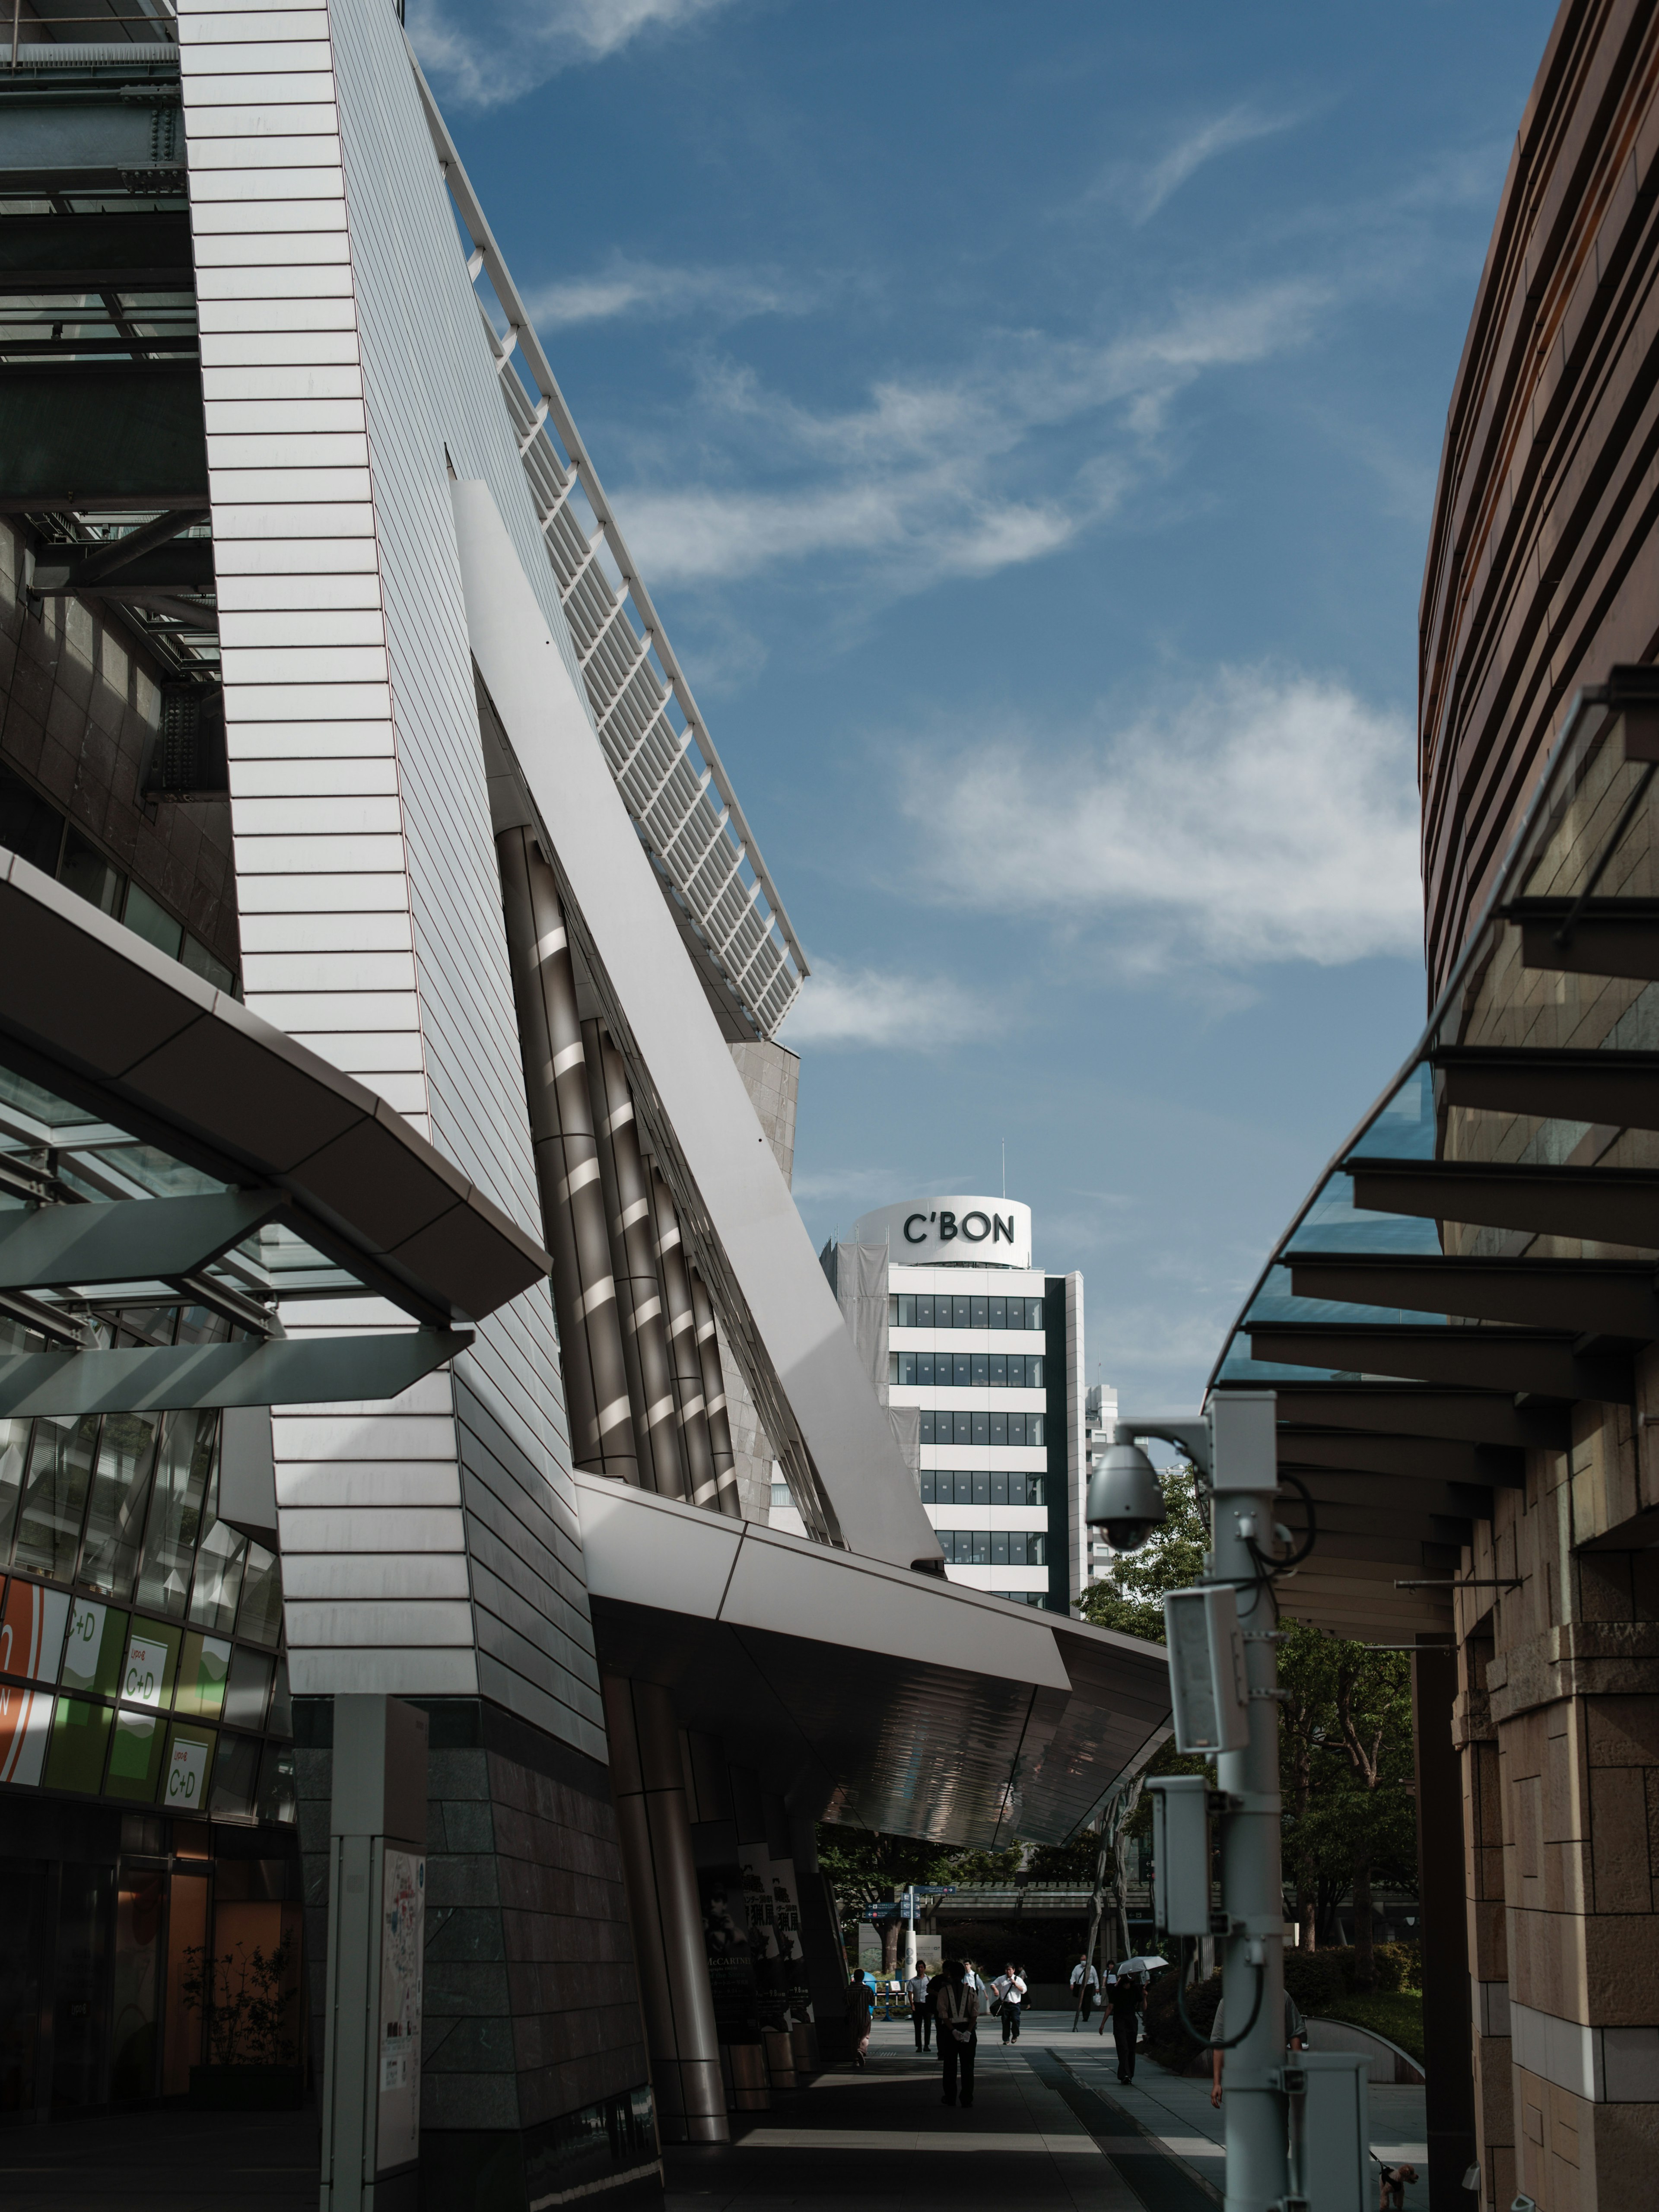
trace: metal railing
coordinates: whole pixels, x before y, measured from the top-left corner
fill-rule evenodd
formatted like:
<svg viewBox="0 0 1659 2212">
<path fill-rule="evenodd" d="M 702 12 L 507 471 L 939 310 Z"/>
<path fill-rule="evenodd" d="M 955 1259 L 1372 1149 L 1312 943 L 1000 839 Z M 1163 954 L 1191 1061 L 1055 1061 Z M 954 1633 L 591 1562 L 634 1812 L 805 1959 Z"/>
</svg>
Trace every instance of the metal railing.
<svg viewBox="0 0 1659 2212">
<path fill-rule="evenodd" d="M 763 1037 L 772 1038 L 797 997 L 809 967 L 657 611 L 642 581 L 435 101 L 411 53 L 410 59 L 441 171 L 471 243 L 469 277 L 486 275 L 509 325 L 503 340 L 482 301 L 478 301 L 601 745 L 630 814 L 729 988 Z M 578 488 L 597 524 L 589 539 L 571 504 Z M 527 374 L 536 397 L 511 364 L 515 354 Z M 600 553 L 614 562 L 618 581 L 613 583 Z"/>
</svg>

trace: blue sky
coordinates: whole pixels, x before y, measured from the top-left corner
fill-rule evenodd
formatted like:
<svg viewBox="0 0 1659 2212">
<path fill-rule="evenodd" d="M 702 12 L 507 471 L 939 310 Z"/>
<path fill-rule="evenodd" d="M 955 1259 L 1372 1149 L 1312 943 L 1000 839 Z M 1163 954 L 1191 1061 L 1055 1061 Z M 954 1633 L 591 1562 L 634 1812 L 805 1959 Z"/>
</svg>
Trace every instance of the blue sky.
<svg viewBox="0 0 1659 2212">
<path fill-rule="evenodd" d="M 1240 1296 L 1321 1164 L 1402 1057 L 1424 1016 L 1414 773 L 1416 605 L 1445 410 L 1513 136 L 1555 11 L 1542 0 L 1393 0 L 1393 5 L 1088 5 L 1054 0 L 409 0 L 416 44 L 815 969 L 783 1038 L 803 1054 L 796 1192 L 815 1239 L 909 1194 L 996 1189 L 1005 1139 L 1009 1191 L 1034 1206 L 1039 1261 L 1087 1274 L 1088 1364 L 1145 1410 L 1194 1400 Z"/>
</svg>

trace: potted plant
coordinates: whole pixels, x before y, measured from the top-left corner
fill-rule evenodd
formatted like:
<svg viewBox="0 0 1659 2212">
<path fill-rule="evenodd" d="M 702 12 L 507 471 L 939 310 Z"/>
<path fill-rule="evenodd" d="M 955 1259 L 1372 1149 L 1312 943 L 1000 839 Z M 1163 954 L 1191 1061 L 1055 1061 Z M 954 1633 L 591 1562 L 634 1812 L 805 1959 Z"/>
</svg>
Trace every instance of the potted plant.
<svg viewBox="0 0 1659 2212">
<path fill-rule="evenodd" d="M 191 2105 L 198 2110 L 274 2110 L 296 2107 L 302 2100 L 303 2075 L 288 2021 L 295 1992 L 290 1984 L 295 1950 L 292 1934 L 286 1932 L 270 1953 L 238 1942 L 234 1951 L 214 1958 L 204 1945 L 185 1949 L 181 1995 L 185 2008 L 205 2014 L 209 2063 L 190 2068 Z"/>
</svg>

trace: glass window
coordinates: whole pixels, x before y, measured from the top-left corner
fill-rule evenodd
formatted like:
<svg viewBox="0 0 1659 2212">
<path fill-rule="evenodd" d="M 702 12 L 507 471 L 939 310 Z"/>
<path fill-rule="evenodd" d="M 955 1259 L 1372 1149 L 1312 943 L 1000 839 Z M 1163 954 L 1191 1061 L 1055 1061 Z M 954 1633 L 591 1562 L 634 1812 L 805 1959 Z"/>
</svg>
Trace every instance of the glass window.
<svg viewBox="0 0 1659 2212">
<path fill-rule="evenodd" d="M 1006 1474 L 993 1472 L 989 1477 L 990 1489 L 990 1503 L 994 1505 L 1005 1505 L 1008 1504 L 1009 1478 Z"/>
<path fill-rule="evenodd" d="M 989 1443 L 994 1446 L 1006 1446 L 1008 1441 L 1008 1418 L 1006 1413 L 992 1413 L 989 1416 Z"/>
<path fill-rule="evenodd" d="M 990 1565 L 990 1536 L 988 1531 L 975 1531 L 972 1536 L 972 1564 L 980 1566 Z"/>
<path fill-rule="evenodd" d="M 1024 1532 L 1011 1532 L 1008 1538 L 1008 1565 L 1014 1566 L 1022 1566 L 1027 1564 L 1026 1547 L 1027 1538 Z"/>
<path fill-rule="evenodd" d="M 1044 1326 L 1044 1301 L 1039 1297 L 1025 1300 L 1026 1317 L 1027 1330 L 1042 1330 Z"/>
<path fill-rule="evenodd" d="M 917 1294 L 915 1300 L 915 1326 L 921 1328 L 931 1328 L 933 1325 L 933 1300 L 931 1295 Z"/>
<path fill-rule="evenodd" d="M 1044 1387 L 1044 1358 L 1040 1355 L 1028 1355 L 1026 1360 L 1027 1388 L 1040 1389 Z"/>
<path fill-rule="evenodd" d="M 922 1469 L 919 1475 L 920 1498 L 924 1504 L 937 1503 L 937 1475 L 933 1470 Z"/>
<path fill-rule="evenodd" d="M 949 1302 L 951 1318 L 948 1325 L 957 1328 L 965 1328 L 969 1326 L 969 1300 L 964 1297 L 953 1297 Z"/>
<path fill-rule="evenodd" d="M 1033 1533 L 1027 1535 L 1027 1565 L 1040 1566 L 1047 1565 L 1047 1547 L 1048 1540 L 1045 1534 Z"/>
<path fill-rule="evenodd" d="M 960 1388 L 972 1387 L 972 1356 L 965 1353 L 956 1353 L 951 1356 L 951 1380 L 953 1387 Z"/>
<path fill-rule="evenodd" d="M 989 1413 L 976 1411 L 971 1417 L 973 1425 L 972 1441 L 975 1445 L 981 1447 L 988 1446 L 989 1442 Z"/>
<path fill-rule="evenodd" d="M 185 1636 L 175 1705 L 178 1713 L 216 1720 L 222 1712 L 232 1652 L 230 1642 L 192 1632 Z"/>
<path fill-rule="evenodd" d="M 970 1326 L 976 1329 L 986 1329 L 988 1326 L 988 1302 L 986 1297 L 975 1297 L 969 1299 L 970 1316 Z"/>
<path fill-rule="evenodd" d="M 106 1790 L 109 1796 L 152 1804 L 157 1793 L 167 1725 L 160 1713 L 121 1710 L 114 1718 Z"/>
<path fill-rule="evenodd" d="M 27 1458 L 30 1423 L 27 1419 L 0 1419 L 0 1560 L 8 1555 Z"/>
<path fill-rule="evenodd" d="M 258 1779 L 261 1744 L 257 1738 L 224 1735 L 220 1736 L 209 1797 L 209 1810 L 213 1818 L 246 1818 L 252 1811 Z"/>
<path fill-rule="evenodd" d="M 149 1516 L 137 1594 L 138 1604 L 174 1620 L 185 1614 L 195 1549 L 201 1532 L 204 1503 L 218 1437 L 218 1416 L 210 1412 L 185 1411 L 167 1415 L 155 1464 Z"/>
<path fill-rule="evenodd" d="M 900 1294 L 895 1302 L 897 1310 L 897 1326 L 907 1328 L 915 1327 L 915 1313 L 916 1299 L 913 1294 Z"/>
<path fill-rule="evenodd" d="M 1023 1413 L 1011 1413 L 1007 1416 L 1008 1430 L 1008 1441 L 1011 1446 L 1024 1448 L 1026 1444 L 1027 1416 Z"/>
<path fill-rule="evenodd" d="M 62 1696 L 58 1700 L 44 1778 L 46 1788 L 91 1794 L 100 1789 L 112 1720 L 112 1708 Z"/>
<path fill-rule="evenodd" d="M 994 1330 L 1004 1329 L 1006 1325 L 1006 1299 L 1000 1297 L 993 1297 L 988 1302 L 988 1327 Z"/>
<path fill-rule="evenodd" d="M 164 1803 L 170 1812 L 185 1814 L 200 1811 L 207 1802 L 208 1785 L 215 1765 L 215 1734 L 194 1725 L 174 1721 L 170 1729 L 162 1789 Z"/>
<path fill-rule="evenodd" d="M 280 1638 L 282 1621 L 282 1590 L 280 1565 L 276 1555 L 255 1542 L 249 1545 L 239 1620 L 239 1633 L 251 1641 L 274 1649 Z"/>
<path fill-rule="evenodd" d="M 990 1478 L 988 1472 L 975 1472 L 971 1477 L 971 1502 L 976 1505 L 988 1505 L 990 1499 Z"/>
<path fill-rule="evenodd" d="M 1007 1565 L 1010 1562 L 1009 1555 L 1010 1541 L 1008 1533 L 993 1530 L 991 1534 L 991 1565 Z"/>
<path fill-rule="evenodd" d="M 1045 1424 L 1043 1416 L 1033 1413 L 1027 1416 L 1027 1443 L 1030 1447 L 1042 1447 L 1045 1441 L 1044 1431 Z"/>
<path fill-rule="evenodd" d="M 256 1809 L 260 1821 L 281 1824 L 294 1824 L 297 1816 L 297 1792 L 295 1750 L 292 1745 L 270 1742 L 264 1746 L 261 1761 Z"/>
<path fill-rule="evenodd" d="M 969 1354 L 971 1382 L 975 1387 L 986 1387 L 989 1382 L 989 1355 L 981 1352 Z"/>
<path fill-rule="evenodd" d="M 913 1385 L 916 1378 L 916 1354 L 907 1352 L 896 1355 L 899 1364 L 898 1382 L 907 1385 Z"/>
<path fill-rule="evenodd" d="M 953 1416 L 953 1439 L 956 1445 L 970 1447 L 974 1441 L 973 1422 L 974 1417 L 971 1413 L 959 1412 Z"/>
<path fill-rule="evenodd" d="M 258 1731 L 264 1727 L 275 1665 L 270 1659 L 239 1647 L 233 1656 L 222 1717 L 230 1726 Z"/>
<path fill-rule="evenodd" d="M 90 1506 L 78 1580 L 106 1595 L 119 1598 L 131 1597 L 149 1498 L 160 1416 L 122 1412 L 105 1418 L 91 1491 Z"/>
<path fill-rule="evenodd" d="M 73 1578 L 100 1424 L 96 1416 L 40 1418 L 35 1421 L 27 1475 L 19 1516 L 15 1555 L 16 1566 L 65 1583 Z"/>
<path fill-rule="evenodd" d="M 1027 1494 L 1026 1503 L 1034 1507 L 1042 1507 L 1046 1505 L 1046 1477 L 1040 1474 L 1028 1474 L 1025 1478 Z"/>
<path fill-rule="evenodd" d="M 106 1696 L 114 1694 L 125 1656 L 129 1617 L 95 1601 L 78 1597 L 73 1603 L 59 1678 L 66 1687 Z"/>
<path fill-rule="evenodd" d="M 291 1738 L 293 1732 L 292 1708 L 288 1664 L 285 1656 L 276 1659 L 272 1691 L 266 1723 L 268 1733 L 285 1738 Z"/>
<path fill-rule="evenodd" d="M 65 840 L 58 877 L 64 885 L 107 915 L 116 914 L 125 878 L 75 829 L 70 828 Z"/>
<path fill-rule="evenodd" d="M 233 990 L 235 980 L 234 971 L 197 939 L 186 933 L 179 957 L 186 969 L 204 978 L 217 989 L 228 992 Z"/>
<path fill-rule="evenodd" d="M 210 1526 L 198 1553 L 194 1584 L 188 1616 L 193 1626 L 225 1632 L 233 1629 L 248 1547 L 246 1539 L 214 1517 L 210 1505 Z"/>
<path fill-rule="evenodd" d="M 130 885 L 122 919 L 127 927 L 167 956 L 176 959 L 179 956 L 184 934 L 182 927 L 137 884 Z"/>
<path fill-rule="evenodd" d="M 1002 1354 L 992 1354 L 988 1356 L 988 1381 L 991 1387 L 1004 1387 L 1007 1382 L 1008 1358 Z"/>
<path fill-rule="evenodd" d="M 935 1433 L 936 1415 L 932 1410 L 921 1410 L 920 1416 L 919 1443 L 932 1445 L 936 1441 Z"/>
</svg>

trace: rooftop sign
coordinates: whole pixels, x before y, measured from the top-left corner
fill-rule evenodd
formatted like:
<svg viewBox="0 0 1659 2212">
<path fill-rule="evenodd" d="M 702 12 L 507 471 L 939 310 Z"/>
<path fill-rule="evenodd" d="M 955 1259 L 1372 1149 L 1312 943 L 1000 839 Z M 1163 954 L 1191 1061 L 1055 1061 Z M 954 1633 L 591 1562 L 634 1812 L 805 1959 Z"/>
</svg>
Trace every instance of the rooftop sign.
<svg viewBox="0 0 1659 2212">
<path fill-rule="evenodd" d="M 1028 1270 L 1031 1265 L 1031 1218 L 1030 1206 L 1005 1199 L 969 1194 L 916 1200 L 878 1209 L 859 1218 L 854 1224 L 853 1240 L 860 1243 L 887 1243 L 893 1261 L 902 1264 L 993 1266 Z"/>
</svg>

